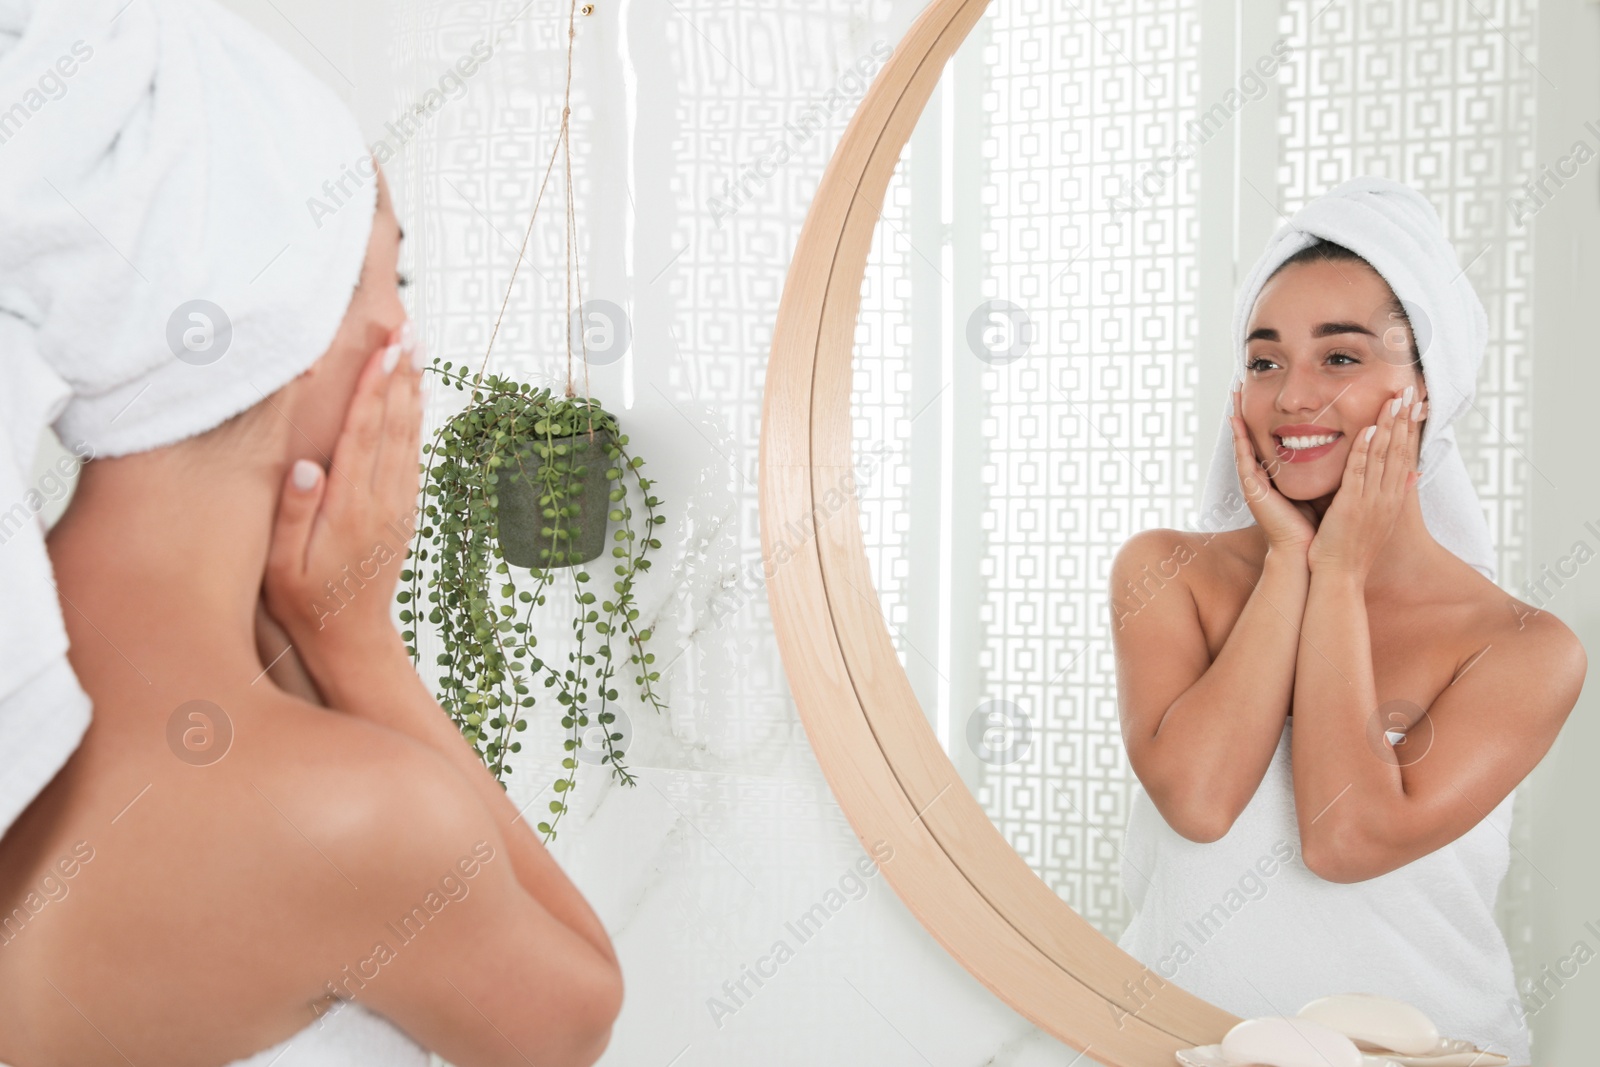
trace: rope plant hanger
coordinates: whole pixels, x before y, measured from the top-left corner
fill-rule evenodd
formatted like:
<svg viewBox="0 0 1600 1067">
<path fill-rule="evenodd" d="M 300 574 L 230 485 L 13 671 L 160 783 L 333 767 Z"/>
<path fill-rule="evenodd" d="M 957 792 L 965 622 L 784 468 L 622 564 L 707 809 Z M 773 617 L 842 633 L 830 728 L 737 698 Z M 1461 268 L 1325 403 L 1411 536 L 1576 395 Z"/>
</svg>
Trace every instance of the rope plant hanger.
<svg viewBox="0 0 1600 1067">
<path fill-rule="evenodd" d="M 573 388 L 573 289 L 582 308 L 570 150 L 571 83 L 576 0 L 568 13 L 566 81 L 560 127 L 481 365 L 469 379 L 468 368 L 434 359 L 428 370 L 459 391 L 470 391 L 470 405 L 443 424 L 425 447 L 422 516 L 411 565 L 402 574 L 400 621 L 412 628 L 419 614 L 437 628 L 444 650 L 437 655 L 439 702 L 503 786 L 521 742 L 512 736 L 526 729 L 536 681 L 554 693 L 567 735 L 549 820 L 536 824 L 547 842 L 553 839 L 580 761 L 608 765 L 621 784 L 637 785 L 623 763 L 629 732 L 626 713 L 618 716 L 613 638 L 624 643 L 640 699 L 660 713 L 665 707 L 654 691 L 660 679 L 634 597 L 634 581 L 650 567 L 660 504 L 614 417 L 589 395 L 587 344 L 580 327 L 584 394 Z M 567 370 L 564 396 L 488 372 L 488 362 L 558 154 L 566 161 Z M 558 572 L 572 574 L 571 646 L 560 665 L 539 656 L 534 624 Z M 588 588 L 592 578 L 582 565 L 601 556 L 609 540 L 615 578 L 605 600 Z M 626 479 L 635 482 L 647 515 L 637 531 Z M 599 748 L 584 748 L 584 732 L 593 722 L 602 729 Z M 413 628 L 402 632 L 415 663 L 419 644 Z M 520 588 L 514 568 L 527 570 L 528 588 Z"/>
<path fill-rule="evenodd" d="M 487 345 L 483 362 L 475 381 L 481 380 L 510 297 L 518 268 L 524 257 L 538 211 L 558 154 L 563 157 L 565 177 L 566 236 L 565 243 L 566 261 L 567 357 L 566 396 L 570 399 L 575 396 L 572 378 L 572 292 L 575 273 L 577 275 L 578 307 L 582 306 L 581 271 L 576 270 L 575 232 L 576 228 L 570 152 L 570 108 L 576 1 L 572 0 L 569 12 L 564 98 L 558 137 L 535 201 L 504 297 Z M 579 335 L 583 353 L 585 396 L 590 394 L 586 340 L 581 329 Z M 584 4 L 585 15 L 592 13 L 592 5 Z M 589 434 L 593 433 L 592 421 L 586 424 Z"/>
</svg>

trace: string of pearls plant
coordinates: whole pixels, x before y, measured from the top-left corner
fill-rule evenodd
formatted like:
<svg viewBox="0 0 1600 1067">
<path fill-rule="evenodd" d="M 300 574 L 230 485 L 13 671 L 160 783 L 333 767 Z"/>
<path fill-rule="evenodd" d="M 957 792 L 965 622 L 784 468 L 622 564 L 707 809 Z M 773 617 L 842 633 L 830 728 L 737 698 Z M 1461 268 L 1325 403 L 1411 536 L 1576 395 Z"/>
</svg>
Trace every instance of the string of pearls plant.
<svg viewBox="0 0 1600 1067">
<path fill-rule="evenodd" d="M 536 826 L 551 841 L 574 786 L 585 729 L 595 722 L 602 728 L 603 763 L 620 783 L 634 786 L 615 732 L 619 659 L 612 642 L 621 641 L 641 700 L 659 712 L 665 709 L 655 690 L 659 678 L 634 596 L 634 583 L 650 566 L 649 553 L 661 547 L 653 529 L 665 520 L 651 480 L 638 473 L 644 459 L 630 453 L 616 418 L 590 396 L 578 396 L 573 383 L 572 302 L 574 278 L 581 309 L 581 273 L 577 268 L 569 134 L 575 1 L 569 11 L 566 97 L 558 136 L 482 364 L 476 373 L 436 357 L 426 369 L 447 387 L 470 392 L 468 406 L 447 420 L 425 446 L 422 519 L 398 596 L 404 637 L 415 664 L 419 660 L 418 621 L 436 626 L 444 650 L 437 655 L 439 702 L 503 787 L 536 703 L 535 687 L 554 690 L 567 736 L 549 818 Z M 558 154 L 566 156 L 568 345 L 565 395 L 485 372 L 548 180 Z M 560 664 L 541 656 L 536 632 L 558 576 L 572 576 L 571 646 Z M 597 595 L 584 565 L 602 555 L 610 532 L 611 593 Z M 628 498 L 630 479 L 643 499 L 644 521 L 638 524 Z M 587 345 L 580 329 L 585 387 L 588 394 Z"/>
</svg>

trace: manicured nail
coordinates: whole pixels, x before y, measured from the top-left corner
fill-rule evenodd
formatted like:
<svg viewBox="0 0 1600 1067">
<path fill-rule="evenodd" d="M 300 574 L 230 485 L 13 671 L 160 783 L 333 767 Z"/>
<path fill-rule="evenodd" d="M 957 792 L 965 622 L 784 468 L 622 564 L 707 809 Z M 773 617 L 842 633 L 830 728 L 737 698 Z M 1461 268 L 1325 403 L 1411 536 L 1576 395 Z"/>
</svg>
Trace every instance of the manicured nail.
<svg viewBox="0 0 1600 1067">
<path fill-rule="evenodd" d="M 400 344 L 392 344 L 385 350 L 382 361 L 382 370 L 386 373 L 392 372 L 398 361 L 401 349 Z"/>
<path fill-rule="evenodd" d="M 1369 428 L 1365 431 L 1364 440 L 1370 441 L 1376 431 L 1377 425 L 1367 427 Z"/>
<path fill-rule="evenodd" d="M 1423 403 L 1419 401 L 1413 405 L 1411 412 L 1411 419 L 1414 421 L 1420 421 Z"/>
<path fill-rule="evenodd" d="M 320 467 L 313 462 L 303 458 L 296 461 L 293 466 L 292 475 L 295 487 L 302 491 L 308 491 L 315 486 L 321 473 Z"/>
<path fill-rule="evenodd" d="M 400 334 L 399 343 L 402 349 L 409 353 L 412 349 L 416 342 L 415 334 L 411 320 L 408 319 L 403 322 Z"/>
<path fill-rule="evenodd" d="M 1392 401 L 1389 413 L 1392 416 L 1396 415 L 1400 408 L 1402 402 L 1400 398 L 1396 398 Z"/>
<path fill-rule="evenodd" d="M 1405 405 L 1410 405 L 1415 386 L 1407 386 L 1402 395 L 1402 403 Z"/>
<path fill-rule="evenodd" d="M 414 370 L 420 371 L 424 369 L 426 362 L 426 357 L 425 344 L 419 341 L 411 350 L 411 364 Z"/>
</svg>

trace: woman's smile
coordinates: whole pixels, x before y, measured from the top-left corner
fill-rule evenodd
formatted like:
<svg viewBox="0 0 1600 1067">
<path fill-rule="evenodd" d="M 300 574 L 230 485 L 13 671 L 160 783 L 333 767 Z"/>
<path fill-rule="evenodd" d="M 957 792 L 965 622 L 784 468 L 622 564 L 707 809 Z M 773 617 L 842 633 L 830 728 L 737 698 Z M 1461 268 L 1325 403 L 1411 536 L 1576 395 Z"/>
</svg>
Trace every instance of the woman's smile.
<svg viewBox="0 0 1600 1067">
<path fill-rule="evenodd" d="M 1331 453 L 1345 436 L 1336 430 L 1328 433 L 1276 433 L 1272 435 L 1277 457 L 1284 463 L 1304 463 L 1316 461 Z"/>
</svg>

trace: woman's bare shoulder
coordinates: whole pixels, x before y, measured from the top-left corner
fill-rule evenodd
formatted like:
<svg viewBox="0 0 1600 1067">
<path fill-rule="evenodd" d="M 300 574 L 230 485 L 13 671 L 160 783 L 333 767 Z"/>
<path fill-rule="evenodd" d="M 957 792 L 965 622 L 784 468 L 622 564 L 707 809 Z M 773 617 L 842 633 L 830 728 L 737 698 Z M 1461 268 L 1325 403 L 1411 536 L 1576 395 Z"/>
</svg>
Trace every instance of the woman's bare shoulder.
<svg viewBox="0 0 1600 1067">
<path fill-rule="evenodd" d="M 1138 532 L 1128 539 L 1119 551 L 1115 567 L 1120 582 L 1152 578 L 1160 580 L 1182 579 L 1193 589 L 1200 589 L 1224 578 L 1237 578 L 1253 570 L 1259 573 L 1266 546 L 1256 525 L 1228 531 L 1196 531 L 1165 528 L 1152 528 Z"/>
<path fill-rule="evenodd" d="M 305 703 L 297 698 L 279 695 L 270 727 L 262 733 L 248 791 L 233 789 L 235 802 L 253 810 L 240 816 L 260 825 L 297 871 L 293 884 L 285 887 L 284 907 L 305 916 L 307 937 L 334 935 L 360 916 L 378 914 L 408 898 L 418 877 L 430 880 L 470 847 L 492 819 L 468 780 L 435 749 L 400 730 Z"/>
<path fill-rule="evenodd" d="M 1429 581 L 1413 583 L 1393 599 L 1393 606 L 1408 623 L 1428 621 L 1427 629 L 1452 633 L 1459 639 L 1463 656 L 1474 656 L 1493 643 L 1515 644 L 1522 648 L 1547 646 L 1553 651 L 1582 659 L 1583 649 L 1575 633 L 1552 612 L 1512 595 L 1472 565 L 1449 554 L 1445 566 L 1434 572 Z"/>
<path fill-rule="evenodd" d="M 1157 527 L 1140 531 L 1128 539 L 1128 544 L 1141 543 L 1148 549 L 1165 549 L 1175 553 L 1181 546 L 1193 552 L 1214 548 L 1246 557 L 1258 556 L 1266 550 L 1258 525 L 1251 524 L 1237 529 L 1217 531 L 1204 531 Z"/>
<path fill-rule="evenodd" d="M 1571 691 L 1574 702 L 1587 673 L 1587 654 L 1577 634 L 1555 614 L 1506 593 L 1484 577 L 1483 583 L 1487 588 L 1481 595 L 1479 609 L 1486 650 L 1496 643 L 1504 645 L 1507 650 L 1513 650 L 1525 664 L 1531 681 L 1546 682 Z"/>
<path fill-rule="evenodd" d="M 59 887 L 61 903 L 46 908 L 12 940 L 0 962 L 0 992 L 54 1020 L 61 1004 L 28 961 L 51 960 L 54 977 L 77 986 L 109 1017 L 172 1025 L 203 1045 L 215 1043 L 219 1061 L 249 1052 L 229 1047 L 229 1027 L 193 1026 L 193 1018 L 250 1018 L 256 1031 L 287 1036 L 315 1020 L 310 1006 L 350 963 L 367 955 L 386 918 L 402 914 L 421 884 L 434 881 L 471 847 L 490 818 L 465 778 L 432 749 L 403 734 L 269 690 L 234 700 L 227 712 L 227 749 L 214 760 L 179 756 L 165 739 L 137 745 L 115 732 L 86 744 L 117 749 L 115 773 L 99 751 L 85 752 L 88 767 L 35 822 L 26 855 L 44 862 L 77 847 L 73 879 L 32 871 L 15 888 Z M 0 1050 L 39 1059 L 42 1050 Z"/>
</svg>

